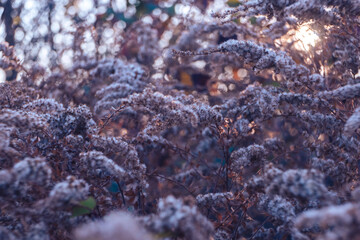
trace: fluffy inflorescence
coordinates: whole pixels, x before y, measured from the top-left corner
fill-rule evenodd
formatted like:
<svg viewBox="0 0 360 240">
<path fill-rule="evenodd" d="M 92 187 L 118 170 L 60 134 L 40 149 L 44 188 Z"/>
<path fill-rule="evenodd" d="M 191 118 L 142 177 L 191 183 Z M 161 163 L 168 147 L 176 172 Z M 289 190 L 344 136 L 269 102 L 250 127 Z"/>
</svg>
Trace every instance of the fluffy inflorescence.
<svg viewBox="0 0 360 240">
<path fill-rule="evenodd" d="M 145 68 L 138 64 L 134 63 L 128 63 L 119 59 L 105 59 L 100 61 L 95 68 L 91 70 L 90 74 L 95 78 L 107 78 L 111 83 L 102 87 L 101 89 L 96 92 L 96 95 L 99 100 L 96 103 L 95 107 L 95 111 L 100 112 L 107 110 L 112 107 L 117 107 L 121 102 L 123 98 L 125 98 L 133 93 L 140 92 L 144 89 L 147 84 L 148 75 Z"/>
<path fill-rule="evenodd" d="M 356 108 L 354 112 L 349 118 L 346 123 L 344 128 L 344 132 L 351 135 L 352 134 L 359 128 L 360 124 L 360 108 Z"/>
<path fill-rule="evenodd" d="M 197 201 L 199 205 L 207 205 L 211 206 L 212 204 L 215 205 L 223 203 L 223 204 L 227 202 L 228 200 L 233 198 L 233 193 L 231 192 L 228 192 L 224 193 L 212 193 L 201 195 L 203 194 L 201 194 L 196 197 L 196 201 Z"/>
<path fill-rule="evenodd" d="M 72 211 L 91 196 L 100 201 L 104 201 L 104 205 L 99 207 L 98 210 L 107 212 L 108 206 L 123 205 L 137 200 L 127 194 L 134 195 L 135 191 L 147 188 L 147 182 L 145 176 L 146 166 L 141 163 L 135 148 L 121 138 L 98 136 L 99 129 L 89 108 L 85 105 L 64 107 L 62 103 L 50 98 L 37 98 L 30 96 L 24 99 L 20 93 L 19 99 L 26 102 L 21 106 L 11 107 L 19 101 L 3 103 L 0 115 L 1 141 L 0 201 L 3 205 L 2 211 L 8 211 L 12 213 L 6 215 L 8 226 L 12 226 L 26 213 L 29 217 L 24 221 L 33 226 L 26 231 L 21 227 L 13 233 L 16 238 L 31 238 L 36 228 L 41 228 L 42 239 L 52 235 L 60 238 L 70 236 L 71 232 L 69 230 L 74 222 L 70 219 Z M 121 191 L 122 199 L 112 200 L 111 193 L 105 187 L 111 183 L 116 184 Z M 51 233 L 54 224 L 63 224 L 58 233 Z M 15 91 L 17 86 L 10 83 L 5 83 L 10 91 Z M 82 222 L 76 219 L 75 223 Z"/>
<path fill-rule="evenodd" d="M 41 158 L 25 158 L 25 159 L 15 164 L 12 169 L 0 171 L 1 181 L 1 191 L 0 193 L 3 198 L 7 198 L 11 199 L 12 196 L 16 196 L 20 198 L 21 196 L 25 196 L 27 192 L 31 190 L 31 187 L 26 184 L 34 184 L 48 186 L 50 182 L 51 174 L 51 168 L 47 164 L 45 160 Z"/>
<path fill-rule="evenodd" d="M 360 11 L 360 6 L 359 2 L 355 0 L 343 1 L 331 1 L 327 0 L 311 1 L 304 0 L 296 1 L 277 0 L 273 1 L 267 0 L 247 0 L 236 9 L 228 10 L 222 13 L 214 13 L 213 16 L 216 17 L 225 18 L 234 14 L 237 18 L 241 16 L 263 15 L 276 16 L 295 16 L 301 21 L 308 21 L 313 19 L 322 21 L 325 23 L 332 23 L 340 19 L 340 16 L 347 14 L 351 16 L 356 16 Z"/>
<path fill-rule="evenodd" d="M 50 203 L 47 203 L 53 207 L 60 207 L 69 203 L 78 201 L 84 199 L 88 194 L 89 188 L 88 184 L 84 181 L 83 180 L 79 180 L 72 176 L 68 176 L 65 181 L 59 183 L 55 185 L 53 189 L 50 191 L 48 200 L 46 201 L 50 201 Z"/>
<path fill-rule="evenodd" d="M 336 206 L 332 206 L 314 210 L 310 210 L 303 213 L 298 216 L 295 221 L 296 227 L 300 228 L 298 229 L 307 228 L 311 232 L 316 231 L 315 227 L 316 228 L 320 228 L 325 230 L 317 239 L 329 239 L 333 240 L 338 239 L 348 239 L 350 238 L 355 239 L 359 238 L 358 230 L 359 216 L 359 204 L 355 203 L 347 203 L 345 204 Z"/>
<path fill-rule="evenodd" d="M 63 9 L 70 16 L 71 28 L 44 35 L 42 26 L 40 35 L 25 33 L 24 42 L 36 35 L 37 43 L 43 35 L 50 59 L 44 62 L 42 53 L 37 64 L 30 47 L 19 41 L 23 31 L 22 8 L 28 8 L 25 0 L 19 0 L 10 16 L 19 16 L 4 31 L 9 34 L 9 27 L 17 28 L 14 47 L 6 43 L 0 44 L 0 66 L 5 72 L 6 81 L 0 83 L 0 239 L 92 239 L 96 240 L 119 239 L 207 240 L 250 239 L 359 239 L 359 190 L 360 64 L 360 5 L 358 0 L 244 0 L 237 6 L 236 1 L 129 1 L 125 13 L 112 1 L 93 1 L 94 15 L 71 14 L 81 8 L 71 1 L 64 7 L 62 1 L 38 1 L 48 13 L 38 19 L 41 26 L 49 21 L 49 31 L 57 27 L 52 22 Z M 59 40 L 63 33 L 68 42 L 62 46 Z M 208 13 L 214 8 L 222 8 L 210 17 Z"/>
<path fill-rule="evenodd" d="M 90 151 L 92 152 L 88 152 L 80 154 L 80 159 L 79 168 L 84 171 L 86 171 L 89 176 L 95 175 L 97 174 L 102 177 L 113 176 L 119 180 L 121 181 L 123 178 L 125 174 L 125 170 L 119 166 L 110 159 L 105 156 L 102 152 L 94 151 Z"/>
<path fill-rule="evenodd" d="M 246 148 L 241 148 L 233 152 L 231 156 L 232 160 L 232 164 L 234 169 L 240 169 L 254 164 L 257 162 L 262 162 L 264 157 L 266 156 L 266 151 L 264 147 L 256 144 L 252 145 L 251 145 Z"/>
<path fill-rule="evenodd" d="M 174 236 L 180 235 L 186 239 L 209 239 L 213 231 L 213 226 L 202 214 L 198 212 L 197 207 L 190 204 L 185 204 L 182 199 L 177 199 L 173 196 L 169 196 L 164 199 L 160 199 L 158 207 L 157 214 L 149 217 L 145 217 L 142 221 L 153 231 L 162 233 L 167 235 Z"/>
<path fill-rule="evenodd" d="M 208 54 L 218 52 L 232 53 L 243 59 L 245 63 L 253 65 L 254 70 L 257 71 L 273 68 L 275 72 L 282 75 L 287 81 L 288 87 L 292 88 L 296 86 L 303 86 L 303 85 L 315 87 L 319 89 L 322 89 L 324 85 L 324 78 L 318 74 L 311 74 L 309 70 L 305 66 L 296 64 L 296 62 L 284 52 L 277 52 L 258 45 L 251 41 L 239 41 L 231 39 L 218 46 L 218 48 L 198 53 L 199 55 L 204 54 Z M 196 53 L 179 52 L 173 51 L 177 55 L 191 55 Z"/>
<path fill-rule="evenodd" d="M 141 227 L 136 219 L 128 213 L 124 212 L 114 212 L 105 216 L 102 221 L 92 222 L 85 224 L 79 228 L 75 232 L 75 239 L 80 240 L 118 240 L 122 239 L 137 240 L 152 240 L 151 236 Z"/>
</svg>

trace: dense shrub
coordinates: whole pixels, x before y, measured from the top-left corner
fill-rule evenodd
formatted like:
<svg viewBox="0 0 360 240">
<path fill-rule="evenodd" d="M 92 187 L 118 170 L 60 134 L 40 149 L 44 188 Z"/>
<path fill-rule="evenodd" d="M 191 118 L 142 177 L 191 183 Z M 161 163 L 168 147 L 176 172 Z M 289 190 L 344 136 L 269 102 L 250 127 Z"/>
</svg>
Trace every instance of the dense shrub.
<svg viewBox="0 0 360 240">
<path fill-rule="evenodd" d="M 18 40 L 0 45 L 1 56 L 0 67 L 17 77 L 0 83 L 0 239 L 142 239 L 360 239 L 359 135 L 360 117 L 360 1 L 310 0 L 184 1 L 134 1 L 122 15 L 114 10 L 112 1 L 94 2 L 95 21 L 86 20 L 90 15 L 72 16 L 70 29 L 62 28 L 60 33 L 72 37 L 67 44 L 53 43 L 53 32 L 37 42 L 50 47 L 48 64 L 40 61 L 26 45 Z M 61 4 L 67 8 L 64 20 L 70 6 L 76 6 L 76 2 L 38 1 L 45 6 L 44 11 L 61 11 Z M 71 65 L 58 60 L 66 51 L 71 51 Z M 47 16 L 49 27 L 57 14 L 50 12 Z M 21 12 L 22 5 L 14 2 L 11 10 Z M 112 29 L 111 42 L 103 38 Z M 17 28 L 26 27 L 26 20 L 21 20 Z M 35 31 L 30 45 L 37 43 Z M 87 49 L 91 41 L 95 47 Z M 131 21 L 126 16 L 132 11 Z M 119 23 L 127 24 L 119 29 Z"/>
</svg>

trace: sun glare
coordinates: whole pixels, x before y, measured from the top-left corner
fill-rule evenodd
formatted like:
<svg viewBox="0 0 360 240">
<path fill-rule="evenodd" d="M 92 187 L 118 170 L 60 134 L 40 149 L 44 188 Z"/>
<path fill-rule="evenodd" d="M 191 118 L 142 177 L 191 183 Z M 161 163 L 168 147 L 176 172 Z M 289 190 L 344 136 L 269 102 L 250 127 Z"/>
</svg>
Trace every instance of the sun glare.
<svg viewBox="0 0 360 240">
<path fill-rule="evenodd" d="M 6 74 L 4 70 L 0 68 L 0 83 L 2 83 L 6 81 Z"/>
<path fill-rule="evenodd" d="M 316 32 L 312 30 L 309 24 L 304 24 L 297 29 L 294 36 L 297 41 L 294 45 L 296 49 L 301 50 L 305 50 L 307 51 L 311 48 L 309 47 L 314 47 L 316 44 L 320 39 Z"/>
</svg>

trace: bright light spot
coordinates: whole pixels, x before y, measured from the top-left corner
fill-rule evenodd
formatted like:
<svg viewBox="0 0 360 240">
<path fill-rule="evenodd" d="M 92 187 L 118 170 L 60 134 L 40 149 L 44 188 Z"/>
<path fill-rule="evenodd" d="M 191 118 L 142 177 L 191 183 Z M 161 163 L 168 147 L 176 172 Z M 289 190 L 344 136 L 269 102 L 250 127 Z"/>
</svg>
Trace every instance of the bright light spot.
<svg viewBox="0 0 360 240">
<path fill-rule="evenodd" d="M 25 1 L 24 8 L 27 9 L 33 9 L 35 4 L 35 2 L 31 0 L 29 1 Z"/>
<path fill-rule="evenodd" d="M 127 129 L 123 128 L 120 130 L 120 135 L 123 137 L 127 135 L 128 131 Z"/>
<path fill-rule="evenodd" d="M 93 3 L 92 1 L 84 0 L 80 0 L 77 2 L 77 6 L 78 8 L 81 12 L 85 12 L 80 14 L 83 14 L 85 17 L 88 12 L 89 12 L 93 9 L 94 9 Z"/>
<path fill-rule="evenodd" d="M 47 67 L 49 64 L 50 63 L 48 55 L 51 50 L 49 46 L 43 46 L 40 50 L 38 56 L 39 61 L 39 65 L 43 67 Z"/>
<path fill-rule="evenodd" d="M 62 64 L 64 68 L 69 69 L 73 64 L 73 60 L 72 62 L 73 56 L 74 54 L 72 50 L 68 50 L 64 52 L 60 59 L 61 63 Z"/>
<path fill-rule="evenodd" d="M 159 15 L 163 12 L 158 8 L 157 8 L 153 10 L 152 14 L 155 16 L 161 16 Z"/>
<path fill-rule="evenodd" d="M 25 35 L 25 33 L 20 29 L 16 29 L 15 34 L 15 39 L 18 41 L 22 41 Z"/>
<path fill-rule="evenodd" d="M 179 25 L 181 21 L 180 19 L 176 17 L 172 17 L 171 19 L 171 23 L 175 26 Z"/>
<path fill-rule="evenodd" d="M 320 74 L 323 76 L 325 76 L 326 70 L 325 66 L 321 66 L 320 69 Z"/>
<path fill-rule="evenodd" d="M 158 68 L 162 66 L 164 63 L 163 59 L 160 57 L 156 59 L 153 66 L 154 68 Z"/>
<path fill-rule="evenodd" d="M 131 18 L 136 12 L 136 7 L 134 6 L 129 6 L 125 12 L 124 13 L 124 17 L 127 18 Z"/>
<path fill-rule="evenodd" d="M 327 140 L 326 139 L 326 135 L 324 134 L 320 134 L 318 138 L 318 140 L 323 141 Z"/>
<path fill-rule="evenodd" d="M 6 74 L 4 70 L 2 69 L 0 69 L 0 83 L 4 83 L 6 79 Z"/>
<path fill-rule="evenodd" d="M 113 37 L 114 34 L 114 30 L 111 28 L 106 28 L 105 30 L 104 28 L 103 35 L 105 38 L 109 38 Z M 91 38 L 91 34 L 90 32 L 89 41 Z"/>
<path fill-rule="evenodd" d="M 163 22 L 165 22 L 169 17 L 169 15 L 165 13 L 162 13 L 160 16 L 160 20 Z"/>
<path fill-rule="evenodd" d="M 98 47 L 98 52 L 101 54 L 105 54 L 107 49 L 105 46 L 102 45 Z"/>
<path fill-rule="evenodd" d="M 76 8 L 74 6 L 70 6 L 67 10 L 67 13 L 72 16 L 74 16 L 76 13 Z"/>
<path fill-rule="evenodd" d="M 126 23 L 123 21 L 121 20 L 117 22 L 114 24 L 114 27 L 120 30 L 121 28 L 121 30 L 125 28 L 126 27 Z"/>
<path fill-rule="evenodd" d="M 355 78 L 360 77 L 360 69 L 359 67 L 358 72 L 355 76 Z"/>
<path fill-rule="evenodd" d="M 151 16 L 146 16 L 142 18 L 142 21 L 147 24 L 152 24 L 153 22 L 153 20 Z"/>
<path fill-rule="evenodd" d="M 246 69 L 242 68 L 238 70 L 237 73 L 238 77 L 241 79 L 245 78 L 246 77 L 248 73 Z"/>
<path fill-rule="evenodd" d="M 320 39 L 318 35 L 310 28 L 309 24 L 304 24 L 297 29 L 295 33 L 295 40 L 297 40 L 297 41 L 294 45 L 296 49 L 301 50 L 305 50 L 307 51 L 311 48 L 309 47 L 314 47 L 316 44 Z"/>
<path fill-rule="evenodd" d="M 99 6 L 97 9 L 96 14 L 100 14 L 98 15 L 105 14 L 107 10 L 107 8 L 105 6 Z"/>
<path fill-rule="evenodd" d="M 160 47 L 163 48 L 167 47 L 169 45 L 169 41 L 170 41 L 173 35 L 171 31 L 165 31 L 162 36 L 159 42 Z"/>
<path fill-rule="evenodd" d="M 231 91 L 235 90 L 236 87 L 235 84 L 230 84 L 229 87 L 230 92 Z"/>
<path fill-rule="evenodd" d="M 219 91 L 223 92 L 227 92 L 228 90 L 227 86 L 225 84 L 221 83 L 219 83 L 217 87 Z"/>
<path fill-rule="evenodd" d="M 46 36 L 48 33 L 48 28 L 45 24 L 41 24 L 37 29 L 42 36 Z"/>
<path fill-rule="evenodd" d="M 60 24 L 57 22 L 53 22 L 51 25 L 51 31 L 54 33 L 58 33 L 60 30 Z"/>
<path fill-rule="evenodd" d="M 200 61 L 196 61 L 191 64 L 192 65 L 200 69 L 202 69 L 206 66 L 206 62 L 202 60 L 198 60 Z"/>
<path fill-rule="evenodd" d="M 162 79 L 163 78 L 163 74 L 161 73 L 156 73 L 152 75 L 152 79 Z"/>
<path fill-rule="evenodd" d="M 191 9 L 191 7 L 186 5 L 180 4 L 176 4 L 175 6 L 175 10 L 176 14 L 181 14 L 185 15 L 188 14 Z"/>
<path fill-rule="evenodd" d="M 113 7 L 115 11 L 120 12 L 124 12 L 126 10 L 127 6 L 127 2 L 124 0 L 117 0 L 110 2 L 112 3 L 112 7 Z"/>
</svg>

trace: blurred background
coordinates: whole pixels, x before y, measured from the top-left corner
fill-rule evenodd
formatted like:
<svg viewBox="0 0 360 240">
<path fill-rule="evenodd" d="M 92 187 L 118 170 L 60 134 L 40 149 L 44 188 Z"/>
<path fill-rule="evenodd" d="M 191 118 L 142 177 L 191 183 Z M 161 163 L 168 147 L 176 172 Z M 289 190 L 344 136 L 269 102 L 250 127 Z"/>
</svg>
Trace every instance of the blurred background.
<svg viewBox="0 0 360 240">
<path fill-rule="evenodd" d="M 75 59 L 81 58 L 82 55 L 99 58 L 121 54 L 131 59 L 132 50 L 130 46 L 125 47 L 124 32 L 140 19 L 145 23 L 154 24 L 160 29 L 159 44 L 162 48 L 167 46 L 172 37 L 172 32 L 165 30 L 169 24 L 177 25 L 191 19 L 205 21 L 211 21 L 208 9 L 215 10 L 228 6 L 238 6 L 237 0 L 225 1 L 182 1 L 172 0 L 168 1 L 110 0 L 1 0 L 0 5 L 1 24 L 0 29 L 0 42 L 6 41 L 15 48 L 16 56 L 26 67 L 35 62 L 45 69 L 56 68 L 70 68 L 73 64 Z M 10 81 L 19 77 L 15 71 L 6 71 L 0 68 L 0 81 Z"/>
</svg>

